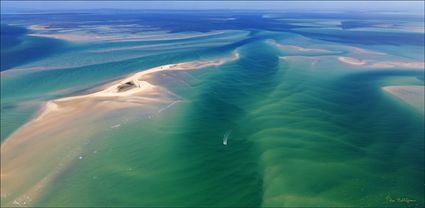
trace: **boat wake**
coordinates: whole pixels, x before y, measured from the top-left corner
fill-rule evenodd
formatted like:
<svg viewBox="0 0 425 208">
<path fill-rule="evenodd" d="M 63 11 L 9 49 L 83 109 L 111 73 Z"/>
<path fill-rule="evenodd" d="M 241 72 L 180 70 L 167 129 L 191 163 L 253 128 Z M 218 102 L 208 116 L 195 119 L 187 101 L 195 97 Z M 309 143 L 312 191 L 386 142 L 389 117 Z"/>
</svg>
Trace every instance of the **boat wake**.
<svg viewBox="0 0 425 208">
<path fill-rule="evenodd" d="M 223 145 L 227 145 L 227 142 L 230 135 L 232 131 L 233 130 L 229 130 L 227 131 L 226 131 L 223 137 Z"/>
</svg>

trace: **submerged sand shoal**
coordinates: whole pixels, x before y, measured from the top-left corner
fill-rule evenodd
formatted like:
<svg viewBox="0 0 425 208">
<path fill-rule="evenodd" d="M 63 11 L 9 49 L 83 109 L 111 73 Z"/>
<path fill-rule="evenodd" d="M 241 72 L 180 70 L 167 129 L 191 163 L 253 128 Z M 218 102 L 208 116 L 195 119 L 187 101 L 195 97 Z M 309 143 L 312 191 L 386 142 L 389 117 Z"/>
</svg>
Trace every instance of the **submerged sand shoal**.
<svg viewBox="0 0 425 208">
<path fill-rule="evenodd" d="M 366 60 L 362 60 L 355 58 L 343 56 L 338 56 L 337 58 L 339 61 L 349 65 L 365 67 L 370 68 L 405 68 L 420 69 L 424 69 L 425 65 L 425 63 L 423 62 L 419 62 L 413 61 L 409 62 L 397 61 L 384 61 Z"/>
<path fill-rule="evenodd" d="M 1 146 L 1 192 L 2 206 L 30 206 L 42 189 L 46 186 L 71 163 L 77 161 L 88 138 L 96 132 L 97 124 L 96 119 L 100 119 L 106 114 L 115 110 L 136 108 L 139 113 L 161 112 L 182 100 L 176 95 L 165 88 L 157 85 L 151 84 L 150 80 L 152 75 L 164 72 L 189 70 L 220 65 L 239 58 L 239 54 L 235 53 L 230 57 L 214 60 L 196 61 L 165 65 L 136 73 L 111 84 L 102 90 L 91 94 L 64 98 L 48 101 L 37 116 L 14 132 Z"/>
<path fill-rule="evenodd" d="M 57 39 L 74 42 L 104 41 L 120 42 L 143 41 L 149 40 L 150 41 L 175 40 L 182 40 L 186 39 L 202 37 L 216 35 L 226 33 L 223 31 L 212 31 L 207 33 L 193 34 L 189 34 L 179 37 L 163 37 L 164 34 L 139 34 L 127 35 L 111 33 L 92 33 L 84 32 L 77 29 L 73 31 L 62 32 L 63 28 L 51 28 L 48 26 L 36 25 L 32 25 L 27 28 L 38 32 L 29 34 L 29 36 L 40 37 L 52 38 Z M 40 31 L 43 32 L 49 31 L 49 33 L 40 33 Z M 168 31 L 162 31 L 166 34 Z"/>
<path fill-rule="evenodd" d="M 272 40 L 268 41 L 268 42 L 278 48 L 286 50 L 292 52 L 299 52 L 316 53 L 331 53 L 336 52 L 327 49 L 317 48 L 308 48 L 295 45 L 283 44 L 277 42 L 277 41 Z"/>
<path fill-rule="evenodd" d="M 382 88 L 384 91 L 396 97 L 418 110 L 424 113 L 425 109 L 425 86 L 387 86 Z"/>
</svg>

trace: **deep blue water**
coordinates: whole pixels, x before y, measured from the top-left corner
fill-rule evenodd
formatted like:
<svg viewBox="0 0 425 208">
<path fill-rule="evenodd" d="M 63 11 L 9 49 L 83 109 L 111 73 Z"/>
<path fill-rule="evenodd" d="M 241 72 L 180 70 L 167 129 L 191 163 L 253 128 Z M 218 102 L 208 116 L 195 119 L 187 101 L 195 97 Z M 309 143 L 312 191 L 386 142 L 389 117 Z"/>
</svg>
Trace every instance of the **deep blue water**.
<svg viewBox="0 0 425 208">
<path fill-rule="evenodd" d="M 21 43 L 20 37 L 24 35 L 27 31 L 25 28 L 17 27 L 10 26 L 5 24 L 1 24 L 1 43 L 0 48 L 1 46 L 1 51 L 9 49 Z"/>
<path fill-rule="evenodd" d="M 2 71 L 28 63 L 48 56 L 60 52 L 64 49 L 67 44 L 64 41 L 48 38 L 27 36 L 28 30 L 24 28 L 20 27 L 1 24 L 1 62 L 0 71 Z"/>
</svg>

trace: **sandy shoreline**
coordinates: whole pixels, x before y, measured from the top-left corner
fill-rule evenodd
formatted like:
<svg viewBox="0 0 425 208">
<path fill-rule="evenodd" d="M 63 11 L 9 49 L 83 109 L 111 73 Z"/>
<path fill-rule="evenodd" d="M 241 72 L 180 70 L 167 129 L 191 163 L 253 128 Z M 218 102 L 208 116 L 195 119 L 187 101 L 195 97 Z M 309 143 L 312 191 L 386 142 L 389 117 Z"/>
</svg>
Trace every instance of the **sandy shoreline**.
<svg viewBox="0 0 425 208">
<path fill-rule="evenodd" d="M 153 76 L 163 72 L 189 70 L 217 66 L 239 58 L 239 54 L 235 53 L 230 57 L 213 60 L 195 61 L 164 65 L 156 67 L 130 75 L 122 80 L 116 81 L 108 85 L 103 89 L 97 92 L 85 95 L 69 97 L 48 101 L 37 116 L 17 130 L 5 140 L 1 146 L 1 192 L 2 206 L 31 206 L 31 202 L 35 201 L 42 190 L 46 186 L 70 164 L 78 160 L 85 143 L 96 131 L 91 129 L 98 129 L 96 119 L 101 119 L 109 112 L 117 110 L 134 108 L 139 113 L 160 113 L 181 101 L 179 97 L 163 87 L 150 83 Z"/>
</svg>

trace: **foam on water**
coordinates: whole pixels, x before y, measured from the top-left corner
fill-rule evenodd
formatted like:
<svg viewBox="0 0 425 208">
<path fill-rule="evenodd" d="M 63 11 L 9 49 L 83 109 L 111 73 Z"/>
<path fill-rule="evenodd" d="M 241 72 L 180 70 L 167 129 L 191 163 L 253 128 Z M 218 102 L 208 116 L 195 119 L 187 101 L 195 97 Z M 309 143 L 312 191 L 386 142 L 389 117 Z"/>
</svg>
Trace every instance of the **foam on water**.
<svg viewBox="0 0 425 208">
<path fill-rule="evenodd" d="M 227 142 L 230 135 L 232 131 L 233 130 L 230 130 L 226 131 L 226 132 L 223 137 L 223 145 L 227 145 Z"/>
</svg>

